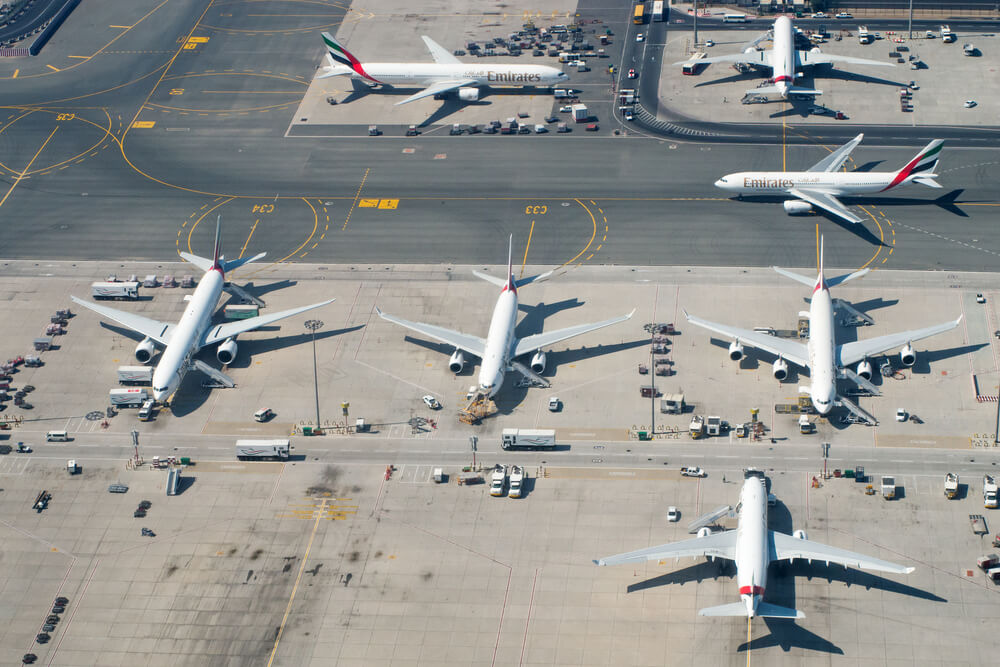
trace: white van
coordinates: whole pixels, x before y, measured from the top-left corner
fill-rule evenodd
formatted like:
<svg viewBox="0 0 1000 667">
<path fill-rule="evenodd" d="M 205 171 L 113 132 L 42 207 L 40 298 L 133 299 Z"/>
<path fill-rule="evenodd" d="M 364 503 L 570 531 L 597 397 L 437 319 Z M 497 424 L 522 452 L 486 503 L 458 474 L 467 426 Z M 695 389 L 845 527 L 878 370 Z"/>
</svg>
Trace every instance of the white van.
<svg viewBox="0 0 1000 667">
<path fill-rule="evenodd" d="M 66 442 L 70 440 L 69 436 L 67 431 L 63 430 L 48 431 L 46 435 L 46 440 L 49 442 Z"/>
</svg>

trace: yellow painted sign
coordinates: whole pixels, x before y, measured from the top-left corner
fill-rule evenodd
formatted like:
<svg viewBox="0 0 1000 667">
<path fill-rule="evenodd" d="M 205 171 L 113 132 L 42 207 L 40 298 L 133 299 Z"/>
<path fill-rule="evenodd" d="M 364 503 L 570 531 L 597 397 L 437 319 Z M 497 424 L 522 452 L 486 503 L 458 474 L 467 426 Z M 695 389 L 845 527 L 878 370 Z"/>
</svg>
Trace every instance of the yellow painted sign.
<svg viewBox="0 0 1000 667">
<path fill-rule="evenodd" d="M 186 42 L 190 44 L 193 43 L 195 44 L 208 42 L 210 38 L 208 37 L 190 37 Z"/>
<path fill-rule="evenodd" d="M 360 199 L 358 203 L 358 208 L 374 208 L 378 207 L 380 200 L 376 199 Z"/>
<path fill-rule="evenodd" d="M 378 208 L 384 210 L 395 210 L 398 206 L 399 199 L 384 199 L 380 200 Z"/>
<path fill-rule="evenodd" d="M 132 128 L 143 129 L 147 129 L 155 127 L 155 121 L 137 121 L 132 124 Z"/>
</svg>

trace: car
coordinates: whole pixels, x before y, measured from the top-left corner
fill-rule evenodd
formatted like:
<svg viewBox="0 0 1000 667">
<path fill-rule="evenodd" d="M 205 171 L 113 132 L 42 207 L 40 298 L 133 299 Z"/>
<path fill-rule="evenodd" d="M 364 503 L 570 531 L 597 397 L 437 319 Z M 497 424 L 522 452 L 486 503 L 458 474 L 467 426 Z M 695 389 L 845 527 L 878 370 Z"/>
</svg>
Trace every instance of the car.
<svg viewBox="0 0 1000 667">
<path fill-rule="evenodd" d="M 62 596 L 55 598 L 55 604 L 58 605 L 64 606 L 68 604 L 69 600 L 68 598 Z"/>
<path fill-rule="evenodd" d="M 908 88 L 912 90 L 919 90 L 919 86 L 915 81 L 911 80 L 908 84 Z"/>
<path fill-rule="evenodd" d="M 875 32 L 874 35 L 873 34 L 875 40 L 882 40 L 883 38 L 880 32 Z"/>
<path fill-rule="evenodd" d="M 572 106 L 570 105 L 564 105 L 559 108 L 559 112 L 571 112 L 572 110 Z"/>
<path fill-rule="evenodd" d="M 821 11 L 820 12 L 816 12 L 812 14 L 812 18 L 821 19 L 829 18 L 828 17 L 828 15 Z"/>
<path fill-rule="evenodd" d="M 981 293 L 977 293 L 976 296 L 976 302 L 979 304 L 985 304 L 986 300 L 985 296 Z"/>
<path fill-rule="evenodd" d="M 557 412 L 561 409 L 562 401 L 557 397 L 554 396 L 549 399 L 548 403 L 548 407 L 549 411 L 553 412 Z"/>
<path fill-rule="evenodd" d="M 707 473 L 703 469 L 699 467 L 690 466 L 682 467 L 680 471 L 682 476 L 693 477 L 706 477 Z"/>
<path fill-rule="evenodd" d="M 840 12 L 835 15 L 835 18 L 840 19 L 851 19 L 853 18 L 852 14 L 845 12 Z"/>
<path fill-rule="evenodd" d="M 633 113 L 631 109 L 627 109 L 624 113 L 623 116 L 626 121 L 633 121 L 634 117 Z"/>
<path fill-rule="evenodd" d="M 52 609 L 52 614 L 60 614 L 65 612 L 65 607 L 60 605 L 55 605 Z"/>
<path fill-rule="evenodd" d="M 636 38 L 636 42 L 642 42 L 644 41 L 644 37 L 643 33 L 639 32 L 641 33 L 637 33 Z"/>
<path fill-rule="evenodd" d="M 964 107 L 967 108 L 972 108 L 976 106 L 977 106 L 977 102 L 974 100 L 966 100 L 964 103 Z"/>
<path fill-rule="evenodd" d="M 629 79 L 633 79 L 637 78 L 636 70 L 634 68 L 630 68 L 627 73 L 627 78 Z"/>
<path fill-rule="evenodd" d="M 705 45 L 707 47 L 713 47 L 716 45 L 715 44 L 714 40 L 710 39 L 706 40 Z"/>
<path fill-rule="evenodd" d="M 679 521 L 680 517 L 680 511 L 674 506 L 669 506 L 667 512 L 667 520 L 670 522 L 675 522 Z"/>
<path fill-rule="evenodd" d="M 142 500 L 139 504 L 138 506 L 144 510 L 148 510 L 150 509 L 152 504 L 151 501 L 146 500 Z"/>
<path fill-rule="evenodd" d="M 429 408 L 433 410 L 437 410 L 441 408 L 441 404 L 434 396 L 430 395 L 426 395 L 422 397 L 423 403 Z"/>
<path fill-rule="evenodd" d="M 907 421 L 909 415 L 905 409 L 899 408 L 896 412 L 895 418 L 897 422 L 903 422 Z"/>
<path fill-rule="evenodd" d="M 134 519 L 135 518 L 142 518 L 146 517 L 147 513 L 146 510 L 140 507 L 135 510 L 133 514 Z"/>
<path fill-rule="evenodd" d="M 32 449 L 30 445 L 26 445 L 22 442 L 18 442 L 16 451 L 20 453 L 31 453 Z"/>
</svg>

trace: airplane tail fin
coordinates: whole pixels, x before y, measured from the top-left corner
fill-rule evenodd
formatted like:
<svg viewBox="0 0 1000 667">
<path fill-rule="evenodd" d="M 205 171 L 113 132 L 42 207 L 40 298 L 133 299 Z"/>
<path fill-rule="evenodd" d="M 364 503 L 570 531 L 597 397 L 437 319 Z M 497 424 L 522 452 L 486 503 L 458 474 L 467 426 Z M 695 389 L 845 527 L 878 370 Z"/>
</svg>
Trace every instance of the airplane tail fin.
<svg viewBox="0 0 1000 667">
<path fill-rule="evenodd" d="M 885 191 L 907 181 L 921 182 L 922 179 L 932 179 L 938 177 L 934 172 L 937 165 L 944 140 L 935 139 L 931 142 L 897 172 L 888 186 L 881 191 Z"/>
<path fill-rule="evenodd" d="M 213 260 L 210 268 L 225 271 L 221 261 L 221 215 L 218 215 L 213 254 Z"/>
<path fill-rule="evenodd" d="M 369 80 L 374 81 L 365 71 L 360 61 L 331 35 L 327 32 L 322 32 L 321 34 L 327 50 L 328 58 L 338 64 L 348 67 L 357 74 Z"/>
<path fill-rule="evenodd" d="M 183 259 L 207 272 L 214 269 L 220 271 L 223 275 L 227 272 L 266 256 L 266 252 L 249 257 L 226 261 L 222 253 L 221 230 L 221 214 L 217 219 L 217 226 L 213 254 L 211 259 L 184 252 L 179 253 Z"/>
<path fill-rule="evenodd" d="M 504 289 L 516 292 L 517 285 L 513 276 L 512 263 L 512 233 L 509 237 L 509 249 L 508 256 L 507 279 Z"/>
<path fill-rule="evenodd" d="M 818 276 L 815 283 L 814 292 L 828 287 L 824 275 L 824 238 L 821 234 L 820 238 L 820 242 L 818 262 Z"/>
<path fill-rule="evenodd" d="M 507 272 L 504 278 L 497 276 L 484 273 L 474 270 L 473 274 L 478 277 L 497 286 L 514 291 L 521 286 L 548 279 L 554 274 L 555 269 L 539 274 L 514 280 L 512 266 L 512 234 L 509 241 L 509 250 Z"/>
</svg>

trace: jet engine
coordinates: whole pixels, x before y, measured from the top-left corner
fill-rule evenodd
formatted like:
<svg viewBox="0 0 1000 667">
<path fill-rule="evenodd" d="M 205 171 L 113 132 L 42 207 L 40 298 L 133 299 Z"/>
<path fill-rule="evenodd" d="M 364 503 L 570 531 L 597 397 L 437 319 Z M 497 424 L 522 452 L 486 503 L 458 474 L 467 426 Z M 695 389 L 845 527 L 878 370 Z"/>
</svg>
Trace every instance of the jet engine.
<svg viewBox="0 0 1000 667">
<path fill-rule="evenodd" d="M 449 362 L 449 368 L 453 373 L 458 374 L 463 370 L 465 363 L 465 358 L 463 352 L 460 350 L 456 350 L 451 356 Z"/>
<path fill-rule="evenodd" d="M 155 351 L 155 347 L 153 341 L 147 337 L 136 346 L 134 353 L 135 358 L 141 363 L 148 363 L 151 359 Z"/>
<path fill-rule="evenodd" d="M 911 344 L 907 343 L 900 351 L 900 357 L 901 361 L 905 366 L 909 367 L 913 366 L 916 360 L 916 354 L 914 349 Z"/>
<path fill-rule="evenodd" d="M 870 380 L 873 374 L 873 369 L 871 363 L 866 359 L 858 364 L 856 371 L 857 375 L 867 380 Z"/>
<path fill-rule="evenodd" d="M 227 338 L 217 349 L 217 359 L 224 365 L 232 363 L 236 357 L 238 348 L 236 341 L 232 338 Z"/>
<path fill-rule="evenodd" d="M 806 531 L 800 529 L 793 532 L 793 538 L 801 540 L 808 540 L 808 537 Z"/>
<path fill-rule="evenodd" d="M 697 535 L 698 538 L 702 538 L 707 537 L 712 535 L 712 530 L 709 526 L 704 526 L 698 530 Z"/>
<path fill-rule="evenodd" d="M 772 371 L 774 378 L 780 382 L 786 379 L 788 375 L 788 364 L 780 357 L 772 364 Z"/>
<path fill-rule="evenodd" d="M 729 345 L 729 356 L 732 361 L 739 361 L 743 358 L 744 354 L 744 350 L 742 345 L 737 341 L 735 341 Z"/>
<path fill-rule="evenodd" d="M 530 363 L 531 370 L 540 375 L 545 370 L 546 364 L 546 353 L 539 351 L 532 356 Z"/>
<path fill-rule="evenodd" d="M 808 213 L 812 210 L 812 206 L 810 203 L 800 200 L 788 200 L 783 202 L 783 207 L 787 214 L 792 215 L 804 214 Z"/>
<path fill-rule="evenodd" d="M 479 98 L 479 89 L 475 87 L 462 87 L 458 89 L 458 96 L 461 101 L 477 101 Z"/>
</svg>

